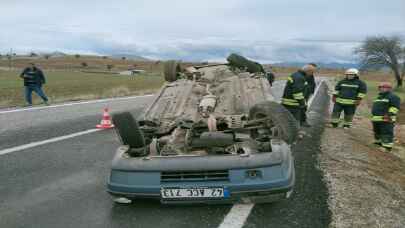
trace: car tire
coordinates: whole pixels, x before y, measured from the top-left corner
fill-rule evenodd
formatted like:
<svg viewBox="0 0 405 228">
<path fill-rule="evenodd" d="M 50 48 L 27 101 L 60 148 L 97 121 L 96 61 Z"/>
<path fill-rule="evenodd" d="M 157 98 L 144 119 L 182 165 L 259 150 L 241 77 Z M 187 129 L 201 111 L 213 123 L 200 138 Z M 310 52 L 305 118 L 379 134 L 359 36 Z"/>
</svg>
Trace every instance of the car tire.
<svg viewBox="0 0 405 228">
<path fill-rule="evenodd" d="M 178 73 L 179 73 L 181 69 L 180 70 L 180 65 L 178 61 L 173 60 L 169 60 L 164 63 L 164 77 L 167 82 L 172 82 L 177 80 Z"/>
<path fill-rule="evenodd" d="M 131 148 L 142 148 L 146 146 L 145 139 L 143 133 L 139 128 L 138 122 L 135 120 L 131 113 L 127 112 L 123 112 L 121 113 L 113 114 L 112 116 L 112 120 L 115 126 L 116 133 L 117 133 L 123 145 L 127 145 Z"/>
<path fill-rule="evenodd" d="M 297 139 L 298 133 L 298 123 L 292 115 L 286 108 L 279 104 L 275 102 L 271 101 L 267 101 L 256 104 L 249 111 L 249 119 L 253 120 L 254 119 L 266 118 L 270 118 L 271 121 L 276 128 L 278 128 L 280 134 L 279 138 L 285 141 L 286 143 L 291 144 Z"/>
</svg>

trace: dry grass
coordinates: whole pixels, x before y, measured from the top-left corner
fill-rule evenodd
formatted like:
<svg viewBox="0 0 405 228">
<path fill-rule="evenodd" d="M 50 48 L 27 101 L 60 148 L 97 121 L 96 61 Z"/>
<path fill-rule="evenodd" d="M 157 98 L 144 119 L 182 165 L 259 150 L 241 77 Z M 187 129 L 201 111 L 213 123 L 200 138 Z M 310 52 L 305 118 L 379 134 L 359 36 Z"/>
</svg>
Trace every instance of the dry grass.
<svg viewBox="0 0 405 228">
<path fill-rule="evenodd" d="M 50 71 L 44 70 L 48 82 L 44 86 L 44 91 L 53 103 L 74 100 L 82 100 L 133 95 L 144 93 L 149 93 L 154 91 L 162 85 L 164 81 L 163 77 L 159 75 L 149 74 L 138 75 L 134 77 L 119 75 L 97 74 L 91 74 L 78 72 L 58 71 Z M 19 72 L 15 71 L 0 71 L 0 107 L 20 106 L 24 104 L 23 91 L 23 82 L 18 76 Z M 40 101 L 34 94 L 34 103 L 39 103 Z"/>
<path fill-rule="evenodd" d="M 107 65 L 113 65 L 112 71 L 119 71 L 126 70 L 129 68 L 134 68 L 138 69 L 145 70 L 151 73 L 160 74 L 162 71 L 163 64 L 158 61 L 146 61 L 124 60 L 116 58 L 109 58 L 105 59 L 101 57 L 95 56 L 83 56 L 76 58 L 73 56 L 68 56 L 64 57 L 58 57 L 46 59 L 44 58 L 17 58 L 12 61 L 12 67 L 19 69 L 26 67 L 32 61 L 42 69 L 47 70 L 77 71 L 80 70 L 103 70 L 107 71 Z M 4 58 L 0 60 L 0 68 L 8 68 L 9 62 Z M 86 63 L 88 67 L 83 67 L 81 63 Z"/>
</svg>

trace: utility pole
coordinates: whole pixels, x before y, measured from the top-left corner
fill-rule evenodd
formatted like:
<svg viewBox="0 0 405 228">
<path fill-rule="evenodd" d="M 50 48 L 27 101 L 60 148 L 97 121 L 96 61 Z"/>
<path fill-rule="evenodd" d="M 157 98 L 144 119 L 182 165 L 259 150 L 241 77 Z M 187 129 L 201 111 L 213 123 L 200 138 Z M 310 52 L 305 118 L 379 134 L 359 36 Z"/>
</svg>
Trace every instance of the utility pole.
<svg viewBox="0 0 405 228">
<path fill-rule="evenodd" d="M 12 64 L 12 48 L 10 48 L 10 53 L 9 51 L 8 57 L 9 69 L 11 72 Z"/>
</svg>

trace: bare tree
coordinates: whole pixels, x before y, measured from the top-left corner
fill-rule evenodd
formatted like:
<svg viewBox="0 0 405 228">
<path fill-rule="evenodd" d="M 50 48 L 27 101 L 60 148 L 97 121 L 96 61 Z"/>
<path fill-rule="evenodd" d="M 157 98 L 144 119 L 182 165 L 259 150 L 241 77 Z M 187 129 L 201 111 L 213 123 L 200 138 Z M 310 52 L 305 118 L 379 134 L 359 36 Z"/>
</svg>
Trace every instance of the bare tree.
<svg viewBox="0 0 405 228">
<path fill-rule="evenodd" d="M 362 65 L 362 69 L 380 69 L 384 67 L 389 67 L 393 71 L 398 87 L 402 86 L 405 73 L 405 48 L 402 47 L 401 39 L 398 37 L 393 37 L 377 36 L 375 37 L 369 37 L 364 41 L 362 45 L 355 50 L 355 53 L 360 55 Z"/>
<path fill-rule="evenodd" d="M 106 66 L 109 71 L 111 71 L 111 69 L 115 66 L 111 64 L 109 64 Z"/>
</svg>

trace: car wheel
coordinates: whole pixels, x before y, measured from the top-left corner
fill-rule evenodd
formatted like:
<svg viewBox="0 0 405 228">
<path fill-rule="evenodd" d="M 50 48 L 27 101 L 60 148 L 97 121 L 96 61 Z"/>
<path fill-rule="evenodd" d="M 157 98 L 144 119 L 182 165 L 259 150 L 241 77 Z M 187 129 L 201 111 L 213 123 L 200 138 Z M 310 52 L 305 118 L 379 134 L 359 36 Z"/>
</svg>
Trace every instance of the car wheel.
<svg viewBox="0 0 405 228">
<path fill-rule="evenodd" d="M 137 122 L 134 118 L 131 113 L 127 112 L 121 112 L 123 113 L 119 113 L 112 115 L 112 120 L 115 125 L 115 129 L 123 145 L 127 145 L 131 148 L 142 148 L 146 146 L 145 139 L 143 133 L 139 128 L 139 126 Z"/>
<path fill-rule="evenodd" d="M 278 132 L 278 137 L 286 142 L 286 143 L 291 144 L 297 139 L 298 131 L 298 123 L 289 111 L 281 105 L 275 102 L 270 101 L 267 101 L 256 104 L 249 110 L 249 119 L 254 120 L 256 119 L 269 118 L 271 122 L 271 127 L 275 127 Z"/>
<path fill-rule="evenodd" d="M 171 82 L 176 81 L 177 79 L 178 73 L 181 71 L 179 62 L 174 60 L 169 60 L 164 63 L 164 77 L 166 81 Z"/>
</svg>

